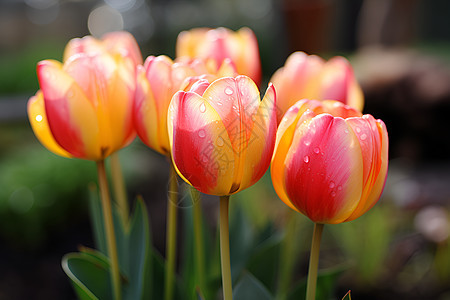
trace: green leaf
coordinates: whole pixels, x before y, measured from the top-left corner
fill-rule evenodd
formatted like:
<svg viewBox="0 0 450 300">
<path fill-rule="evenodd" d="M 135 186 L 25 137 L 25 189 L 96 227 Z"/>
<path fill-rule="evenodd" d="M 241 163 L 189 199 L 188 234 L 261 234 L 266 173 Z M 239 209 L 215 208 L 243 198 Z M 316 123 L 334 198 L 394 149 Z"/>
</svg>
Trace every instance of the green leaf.
<svg viewBox="0 0 450 300">
<path fill-rule="evenodd" d="M 99 251 L 106 255 L 107 253 L 107 248 L 105 236 L 105 232 L 103 218 L 103 211 L 101 203 L 98 193 L 97 187 L 93 182 L 89 186 L 89 209 L 91 221 L 93 232 L 94 241 L 96 246 Z"/>
<path fill-rule="evenodd" d="M 132 219 L 130 221 L 130 228 L 126 235 L 128 242 L 127 252 L 127 256 L 122 258 L 127 269 L 128 273 L 128 282 L 124 287 L 124 299 L 148 299 L 152 288 L 151 263 L 151 250 L 149 222 L 146 207 L 142 199 L 138 199 Z"/>
<path fill-rule="evenodd" d="M 83 300 L 100 299 L 111 299 L 111 290 L 108 259 L 99 252 L 93 250 L 89 253 L 70 253 L 65 255 L 62 260 L 62 268 L 70 279 L 79 299 Z"/>
<path fill-rule="evenodd" d="M 254 247 L 255 238 L 255 234 L 252 226 L 240 207 L 238 206 L 232 211 L 234 212 L 231 217 L 229 233 L 230 243 L 231 273 L 232 271 L 232 281 L 235 283 L 239 276 L 246 266 L 247 262 L 250 257 Z"/>
<path fill-rule="evenodd" d="M 274 298 L 260 281 L 257 280 L 252 274 L 248 272 L 244 272 L 233 291 L 233 299 L 238 300 L 273 300 Z"/>
<path fill-rule="evenodd" d="M 262 242 L 260 245 L 256 246 L 247 264 L 247 269 L 267 287 L 272 291 L 274 291 L 276 287 L 278 277 L 277 271 L 278 273 L 281 244 L 283 235 L 273 235 L 269 238 Z"/>
</svg>

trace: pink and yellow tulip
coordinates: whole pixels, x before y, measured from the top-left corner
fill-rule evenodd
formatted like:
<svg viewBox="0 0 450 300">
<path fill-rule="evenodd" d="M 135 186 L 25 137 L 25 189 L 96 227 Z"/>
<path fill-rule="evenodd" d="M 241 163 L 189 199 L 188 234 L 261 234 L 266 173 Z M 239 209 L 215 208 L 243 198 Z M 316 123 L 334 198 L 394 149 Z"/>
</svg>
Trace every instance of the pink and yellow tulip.
<svg viewBox="0 0 450 300">
<path fill-rule="evenodd" d="M 119 55 L 123 57 L 127 57 L 131 59 L 135 65 L 142 65 L 143 59 L 138 45 L 135 39 L 130 33 L 123 31 L 119 31 L 115 32 L 111 32 L 104 35 L 101 39 L 97 39 L 91 36 L 86 36 L 82 38 L 75 38 L 69 41 L 65 48 L 64 52 L 63 61 L 65 61 L 75 54 L 83 53 L 91 55 L 95 55 L 103 52 L 107 52 L 113 55 Z"/>
<path fill-rule="evenodd" d="M 82 53 L 72 56 L 63 64 L 53 60 L 45 60 L 38 63 L 37 73 L 41 90 L 28 101 L 28 116 L 35 134 L 41 142 L 45 146 L 51 151 L 59 155 L 97 161 L 102 160 L 114 152 L 129 144 L 136 137 L 132 122 L 132 106 L 135 90 L 135 66 L 131 60 L 117 55 L 110 55 L 105 52 L 100 52 L 95 55 L 89 55 Z"/>
<path fill-rule="evenodd" d="M 251 78 L 258 86 L 261 81 L 261 65 L 257 40 L 252 30 L 246 27 L 244 27 L 239 30 L 234 32 L 226 28 L 209 29 L 211 28 L 197 28 L 181 32 L 178 36 L 176 44 L 176 52 L 177 58 L 190 60 L 197 58 L 210 61 L 207 64 L 213 64 L 217 70 L 225 59 L 230 59 L 235 66 L 238 74 L 245 75 Z"/>
<path fill-rule="evenodd" d="M 170 155 L 170 151 L 169 140 L 167 130 L 167 113 L 170 101 L 175 93 L 179 90 L 188 90 L 194 82 L 201 78 L 206 78 L 211 81 L 219 77 L 226 76 L 234 76 L 236 73 L 234 67 L 226 60 L 218 70 L 212 71 L 202 60 L 195 60 L 191 62 L 175 62 L 166 56 L 161 55 L 157 57 L 149 56 L 146 60 L 143 68 L 138 69 L 136 94 L 134 108 L 134 124 L 137 132 L 140 138 L 146 145 L 164 155 Z"/>
<path fill-rule="evenodd" d="M 201 192 L 208 194 L 221 196 L 234 194 L 256 183 L 268 169 L 273 151 L 275 140 L 276 131 L 275 88 L 270 84 L 261 102 L 257 86 L 249 77 L 240 75 L 234 78 L 230 77 L 221 78 L 209 84 L 206 80 L 199 81 L 192 86 L 190 91 L 180 91 L 175 94 L 170 104 L 168 120 L 169 137 L 173 162 L 179 175 L 187 182 Z"/>
<path fill-rule="evenodd" d="M 386 180 L 388 165 L 388 135 L 384 123 L 380 120 L 376 120 L 370 115 L 363 115 L 356 110 L 337 101 L 322 101 L 300 100 L 287 111 L 280 124 L 277 134 L 276 144 L 271 166 L 271 174 L 274 187 L 281 200 L 293 209 L 305 215 L 316 223 L 331 224 L 340 223 L 356 219 L 370 209 L 380 198 Z"/>
<path fill-rule="evenodd" d="M 270 80 L 277 89 L 277 104 L 280 111 L 278 118 L 279 122 L 285 112 L 295 103 L 301 99 L 332 100 L 336 100 L 362 111 L 364 103 L 364 97 L 361 88 L 355 78 L 352 66 L 344 57 L 334 57 L 327 61 L 315 55 L 308 55 L 303 52 L 295 52 L 288 57 L 284 66 L 276 71 Z"/>
</svg>

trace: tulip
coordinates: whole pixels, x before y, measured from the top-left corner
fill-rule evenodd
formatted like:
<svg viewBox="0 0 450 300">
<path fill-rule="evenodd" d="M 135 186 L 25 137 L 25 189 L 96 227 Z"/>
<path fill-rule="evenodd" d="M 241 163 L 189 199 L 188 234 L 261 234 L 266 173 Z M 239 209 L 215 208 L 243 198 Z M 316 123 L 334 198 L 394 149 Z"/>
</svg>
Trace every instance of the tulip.
<svg viewBox="0 0 450 300">
<path fill-rule="evenodd" d="M 315 296 L 321 235 L 325 224 L 335 224 L 354 220 L 372 208 L 380 197 L 386 180 L 388 165 L 388 137 L 386 128 L 382 120 L 376 120 L 370 115 L 363 115 L 357 110 L 338 101 L 332 100 L 319 101 L 315 100 L 300 100 L 288 110 L 281 121 L 278 131 L 275 149 L 271 165 L 272 182 L 278 195 L 289 207 L 305 215 L 315 223 L 311 247 L 306 294 L 306 300 L 314 300 Z"/>
<path fill-rule="evenodd" d="M 219 77 L 228 76 L 232 76 L 236 74 L 235 70 L 229 61 L 225 61 L 218 70 L 213 70 L 203 61 L 199 60 L 195 60 L 191 62 L 175 62 L 166 56 L 162 55 L 157 57 L 151 56 L 147 58 L 143 67 L 138 69 L 136 94 L 134 106 L 134 125 L 138 135 L 143 142 L 149 147 L 166 156 L 170 156 L 170 149 L 167 128 L 167 113 L 169 105 L 173 95 L 179 90 L 188 90 L 195 82 L 201 78 L 206 78 L 211 81 Z"/>
<path fill-rule="evenodd" d="M 190 59 L 199 58 L 212 61 L 215 65 L 216 69 L 220 67 L 223 61 L 228 58 L 232 61 L 236 68 L 238 74 L 249 76 L 255 83 L 259 85 L 261 80 L 261 67 L 259 55 L 259 50 L 257 40 L 252 30 L 245 27 L 235 32 L 225 28 L 210 29 L 208 28 L 197 28 L 181 32 L 178 36 L 176 44 L 176 57 L 184 59 Z"/>
<path fill-rule="evenodd" d="M 355 109 L 336 101 L 320 101 L 300 100 L 287 111 L 280 124 L 277 134 L 276 146 L 272 160 L 271 173 L 274 187 L 281 200 L 293 209 L 305 215 L 316 223 L 333 224 L 354 220 L 373 207 L 380 197 L 386 180 L 388 165 L 388 137 L 386 128 L 382 120 L 376 120 L 370 115 L 363 115 Z"/>
<path fill-rule="evenodd" d="M 267 170 L 273 152 L 277 125 L 276 121 L 275 98 L 275 88 L 270 84 L 262 101 L 256 84 L 247 76 L 241 75 L 236 77 L 226 77 L 218 79 L 211 83 L 204 79 L 195 82 L 188 91 L 179 91 L 174 95 L 170 104 L 168 116 L 168 131 L 173 164 L 180 177 L 199 191 L 208 194 L 220 196 L 220 214 L 219 218 L 221 263 L 223 299 L 228 300 L 232 299 L 232 290 L 230 260 L 228 211 L 230 195 L 238 192 L 256 183 Z"/>
<path fill-rule="evenodd" d="M 143 61 L 139 47 L 135 39 L 130 33 L 123 31 L 118 31 L 116 32 L 111 32 L 103 35 L 101 39 L 97 39 L 91 36 L 86 36 L 82 38 L 75 38 L 69 41 L 64 51 L 63 61 L 68 60 L 73 55 L 81 53 L 85 53 L 91 55 L 95 55 L 103 52 L 107 52 L 113 55 L 118 55 L 129 58 L 133 61 L 134 65 L 142 65 Z"/>
<path fill-rule="evenodd" d="M 274 145 L 276 129 L 275 90 L 270 84 L 263 99 L 259 100 L 259 92 L 257 86 L 249 77 L 241 75 L 235 78 L 227 77 L 219 79 L 210 84 L 204 81 L 193 85 L 190 91 L 180 91 L 175 94 L 170 104 L 168 122 L 170 146 L 172 151 L 172 158 L 179 175 L 187 182 L 201 192 L 208 194 L 221 196 L 234 194 L 256 183 L 266 171 L 270 163 Z"/>
<path fill-rule="evenodd" d="M 315 55 L 308 55 L 303 52 L 295 52 L 288 57 L 284 66 L 276 71 L 270 80 L 277 89 L 277 104 L 280 111 L 278 117 L 279 123 L 283 114 L 295 103 L 301 99 L 332 100 L 336 100 L 362 111 L 364 102 L 364 97 L 361 88 L 355 78 L 353 70 L 350 64 L 345 58 L 337 56 L 327 61 Z"/>
<path fill-rule="evenodd" d="M 129 144 L 135 138 L 135 132 L 132 125 L 132 103 L 135 87 L 134 67 L 131 60 L 103 53 L 93 56 L 80 53 L 71 57 L 63 64 L 52 60 L 45 60 L 38 63 L 37 72 L 41 89 L 28 103 L 29 120 L 38 139 L 51 151 L 59 155 L 97 161 L 102 160 L 114 152 Z"/>
</svg>

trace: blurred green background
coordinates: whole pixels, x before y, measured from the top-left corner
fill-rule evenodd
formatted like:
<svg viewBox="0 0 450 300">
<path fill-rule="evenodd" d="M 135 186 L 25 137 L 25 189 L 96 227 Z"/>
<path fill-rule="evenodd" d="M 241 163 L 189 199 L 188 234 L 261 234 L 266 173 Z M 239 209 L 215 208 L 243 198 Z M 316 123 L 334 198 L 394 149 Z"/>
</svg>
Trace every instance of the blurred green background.
<svg viewBox="0 0 450 300">
<path fill-rule="evenodd" d="M 259 43 L 263 72 L 263 90 L 275 70 L 281 67 L 289 54 L 298 50 L 327 57 L 342 55 L 351 60 L 366 97 L 365 111 L 386 122 L 390 138 L 390 169 L 384 195 L 375 208 L 361 218 L 349 223 L 326 227 L 322 243 L 321 268 L 346 266 L 336 285 L 335 299 L 340 299 L 351 288 L 353 299 L 450 299 L 449 205 L 450 201 L 450 139 L 448 120 L 450 108 L 450 2 L 446 0 L 320 0 L 316 1 L 298 0 L 194 0 L 106 0 L 102 1 L 70 0 L 0 0 L 0 299 L 75 299 L 74 293 L 60 266 L 61 256 L 77 249 L 78 245 L 93 246 L 87 206 L 87 185 L 96 181 L 95 165 L 91 162 L 61 158 L 47 151 L 35 138 L 27 120 L 26 102 L 38 89 L 35 67 L 38 61 L 49 58 L 61 60 L 65 44 L 72 38 L 92 34 L 98 37 L 108 31 L 127 30 L 136 37 L 144 56 L 166 54 L 174 58 L 176 37 L 180 31 L 200 26 L 215 27 L 224 26 L 235 30 L 248 25 L 255 33 Z M 253 187 L 232 198 L 232 212 L 243 211 L 252 227 L 257 229 L 273 223 L 276 234 L 283 234 L 291 221 L 297 237 L 293 254 L 297 261 L 293 267 L 295 279 L 302 279 L 306 274 L 312 223 L 303 216 L 294 214 L 278 199 L 267 175 Z M 120 152 L 130 198 L 142 193 L 149 209 L 155 247 L 164 254 L 164 222 L 168 165 L 164 158 L 137 141 Z M 203 206 L 209 226 L 216 227 L 217 201 L 212 197 L 205 197 Z"/>
</svg>

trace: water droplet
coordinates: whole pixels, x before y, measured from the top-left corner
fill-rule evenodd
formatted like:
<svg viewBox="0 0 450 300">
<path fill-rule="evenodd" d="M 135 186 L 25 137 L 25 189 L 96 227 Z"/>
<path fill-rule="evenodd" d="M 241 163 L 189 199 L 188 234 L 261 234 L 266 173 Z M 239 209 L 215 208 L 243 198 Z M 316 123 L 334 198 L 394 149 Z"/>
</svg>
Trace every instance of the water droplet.
<svg viewBox="0 0 450 300">
<path fill-rule="evenodd" d="M 313 153 L 319 154 L 320 150 L 318 147 L 315 147 L 313 151 L 315 152 Z"/>
<path fill-rule="evenodd" d="M 201 129 L 200 131 L 199 129 L 198 135 L 200 138 L 204 138 L 206 135 L 205 130 Z"/>
<path fill-rule="evenodd" d="M 362 134 L 360 137 L 361 140 L 365 140 L 367 137 L 367 135 L 366 134 Z"/>
<path fill-rule="evenodd" d="M 225 90 L 225 94 L 230 95 L 234 94 L 233 93 L 233 92 L 232 88 L 228 87 L 226 87 Z"/>
<path fill-rule="evenodd" d="M 199 108 L 201 113 L 204 113 L 206 110 L 206 106 L 204 102 L 202 102 Z"/>
<path fill-rule="evenodd" d="M 338 191 L 341 191 L 342 190 L 342 186 L 340 184 L 337 188 Z"/>
<path fill-rule="evenodd" d="M 347 134 L 350 132 L 348 131 L 350 130 L 346 129 L 343 131 Z"/>
<path fill-rule="evenodd" d="M 329 186 L 330 189 L 333 189 L 335 187 L 335 183 L 332 181 L 330 181 Z"/>
<path fill-rule="evenodd" d="M 356 127 L 356 132 L 359 133 L 361 132 L 361 129 L 358 127 Z"/>
<path fill-rule="evenodd" d="M 309 157 L 310 156 L 306 155 L 303 160 L 304 160 L 305 163 L 308 163 L 309 161 Z"/>
<path fill-rule="evenodd" d="M 309 140 L 305 140 L 304 142 L 305 146 L 309 146 L 311 143 L 311 141 Z"/>
<path fill-rule="evenodd" d="M 333 191 L 330 193 L 331 197 L 335 197 L 336 195 L 337 194 Z"/>
<path fill-rule="evenodd" d="M 37 115 L 35 119 L 36 119 L 37 122 L 41 122 L 43 119 L 42 115 Z"/>
<path fill-rule="evenodd" d="M 217 140 L 217 146 L 222 147 L 224 145 L 224 141 L 220 136 Z"/>
<path fill-rule="evenodd" d="M 222 106 L 223 105 L 222 102 L 217 102 L 218 107 L 219 106 Z"/>
<path fill-rule="evenodd" d="M 202 162 L 206 162 L 204 163 L 208 162 L 208 157 L 205 155 L 204 155 L 202 160 L 204 161 Z"/>
</svg>

